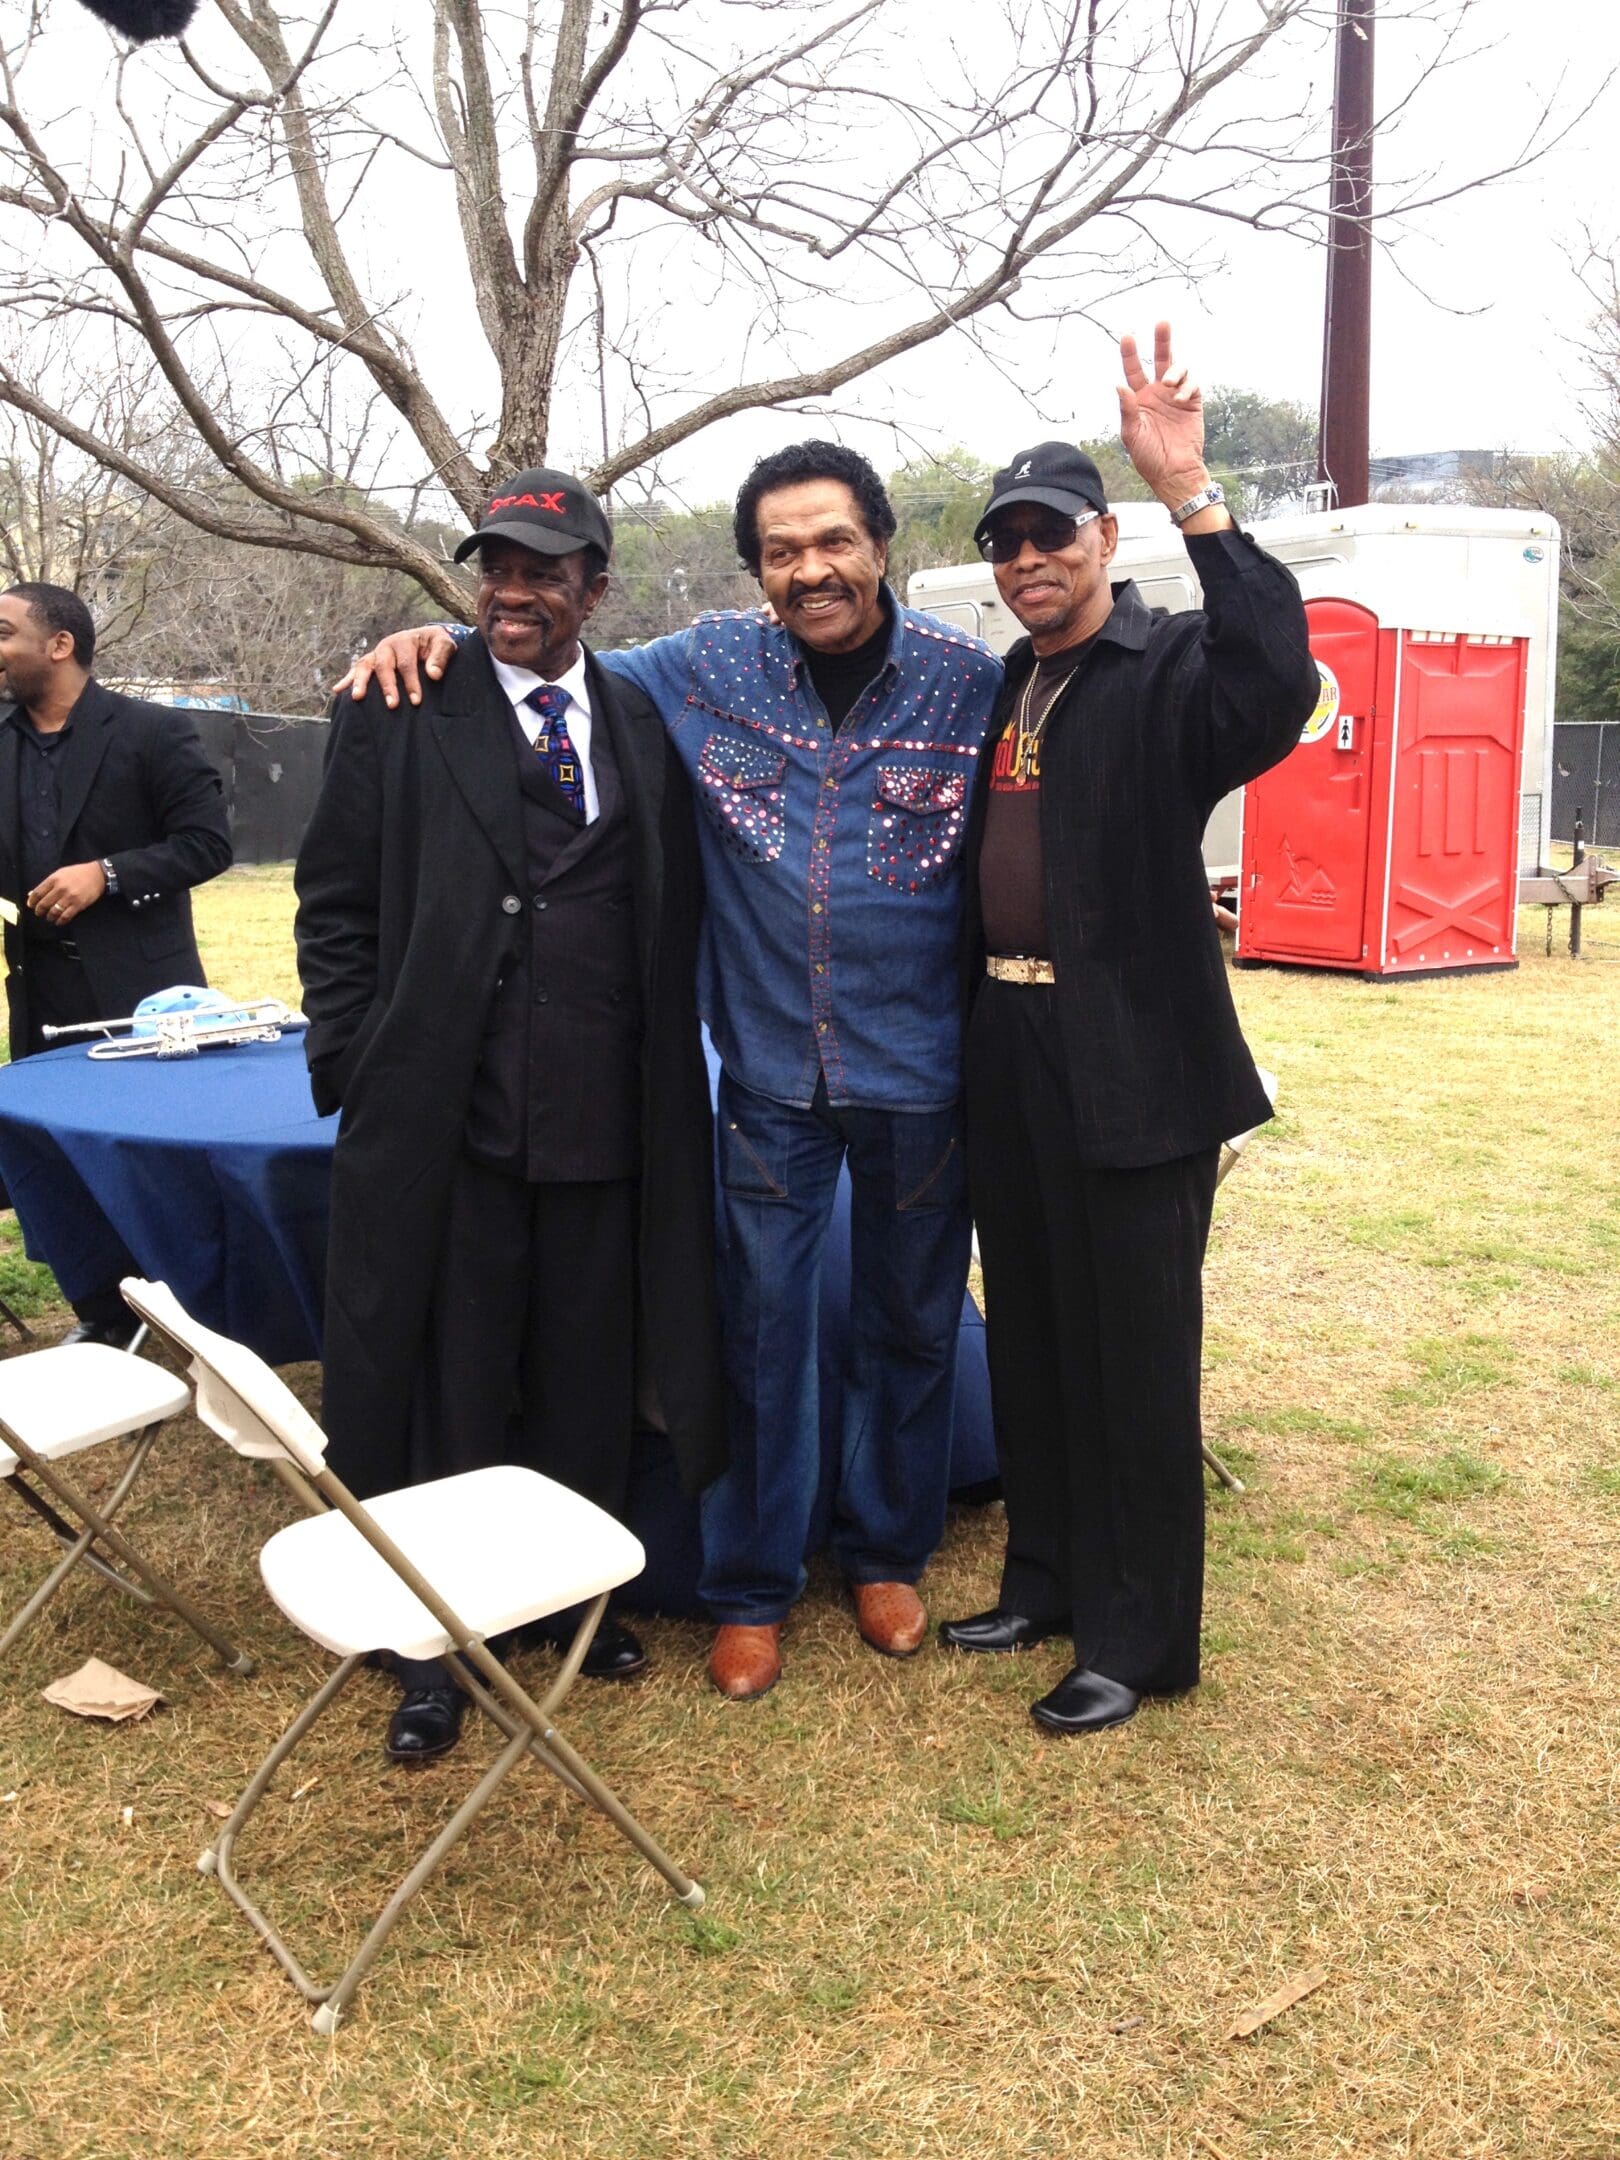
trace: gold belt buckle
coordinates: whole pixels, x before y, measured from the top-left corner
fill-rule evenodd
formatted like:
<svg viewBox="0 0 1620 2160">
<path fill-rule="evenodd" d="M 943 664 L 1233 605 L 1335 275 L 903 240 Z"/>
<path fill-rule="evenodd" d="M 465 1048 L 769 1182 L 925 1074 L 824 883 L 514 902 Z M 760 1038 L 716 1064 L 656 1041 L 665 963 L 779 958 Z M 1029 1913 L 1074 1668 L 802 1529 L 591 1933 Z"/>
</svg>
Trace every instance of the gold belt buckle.
<svg viewBox="0 0 1620 2160">
<path fill-rule="evenodd" d="M 1055 984 L 1055 970 L 1049 960 L 1017 956 L 989 956 L 986 969 L 993 979 L 1027 986 Z"/>
</svg>

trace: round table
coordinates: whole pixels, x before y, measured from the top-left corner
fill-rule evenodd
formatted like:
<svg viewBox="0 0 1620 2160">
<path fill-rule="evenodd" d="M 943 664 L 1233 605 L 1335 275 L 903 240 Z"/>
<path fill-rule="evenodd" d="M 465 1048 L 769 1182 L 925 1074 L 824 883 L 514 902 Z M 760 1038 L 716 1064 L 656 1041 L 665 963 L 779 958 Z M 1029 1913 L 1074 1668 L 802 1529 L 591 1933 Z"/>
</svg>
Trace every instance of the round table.
<svg viewBox="0 0 1620 2160">
<path fill-rule="evenodd" d="M 212 1049 L 186 1059 L 93 1060 L 86 1045 L 62 1048 L 0 1069 L 0 1167 L 32 1256 L 49 1264 L 68 1299 L 90 1294 L 132 1271 L 166 1283 L 203 1324 L 248 1344 L 274 1364 L 319 1356 L 331 1159 L 338 1119 L 317 1117 L 310 1095 L 300 1033 L 274 1043 Z"/>
<path fill-rule="evenodd" d="M 309 1092 L 301 1033 L 275 1043 L 212 1049 L 188 1059 L 96 1060 L 85 1046 L 65 1047 L 0 1069 L 0 1171 L 20 1220 L 29 1256 L 49 1264 L 68 1299 L 89 1294 L 131 1272 L 166 1283 L 197 1318 L 277 1364 L 319 1357 L 332 1154 L 338 1119 L 317 1117 Z M 680 1491 L 666 1442 L 648 1435 L 638 1455 L 627 1517 L 650 1557 L 631 1600 L 664 1610 L 695 1610 L 696 1510 Z M 822 1271 L 820 1326 L 824 1473 L 810 1547 L 825 1542 L 838 1449 L 838 1390 L 849 1311 L 848 1177 L 841 1181 Z M 959 1333 L 952 1485 L 975 1486 L 995 1474 L 982 1320 L 967 1296 Z"/>
</svg>

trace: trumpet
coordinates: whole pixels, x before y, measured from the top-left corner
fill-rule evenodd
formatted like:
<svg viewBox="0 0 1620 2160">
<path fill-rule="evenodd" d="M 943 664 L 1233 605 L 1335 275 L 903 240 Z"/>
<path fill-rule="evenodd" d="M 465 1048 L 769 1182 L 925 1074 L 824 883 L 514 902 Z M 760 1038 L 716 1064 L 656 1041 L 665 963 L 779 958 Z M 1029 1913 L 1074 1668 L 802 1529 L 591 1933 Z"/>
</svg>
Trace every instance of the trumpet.
<svg viewBox="0 0 1620 2160">
<path fill-rule="evenodd" d="M 222 1010 L 147 1012 L 124 1018 L 40 1028 L 41 1036 L 49 1042 L 84 1036 L 105 1037 L 90 1046 L 90 1059 L 111 1061 L 155 1057 L 161 1060 L 194 1057 L 205 1049 L 278 1041 L 285 1031 L 306 1028 L 306 1018 L 274 998 L 242 1001 Z"/>
</svg>

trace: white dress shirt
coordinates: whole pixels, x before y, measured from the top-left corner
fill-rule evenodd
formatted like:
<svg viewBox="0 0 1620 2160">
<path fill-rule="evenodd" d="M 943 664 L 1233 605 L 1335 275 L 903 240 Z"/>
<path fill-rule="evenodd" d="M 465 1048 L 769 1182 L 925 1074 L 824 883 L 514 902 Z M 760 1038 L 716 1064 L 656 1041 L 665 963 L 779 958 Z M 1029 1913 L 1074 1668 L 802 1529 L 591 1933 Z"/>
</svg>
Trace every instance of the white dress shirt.
<svg viewBox="0 0 1620 2160">
<path fill-rule="evenodd" d="M 586 824 L 596 821 L 600 813 L 599 796 L 591 761 L 592 717 L 584 653 L 582 649 L 573 666 L 554 683 L 568 694 L 570 702 L 565 718 L 568 735 L 579 757 L 582 771 Z M 524 701 L 532 691 L 552 680 L 532 671 L 503 663 L 490 655 L 495 674 L 511 702 L 519 724 L 532 747 L 542 729 L 541 716 Z"/>
</svg>

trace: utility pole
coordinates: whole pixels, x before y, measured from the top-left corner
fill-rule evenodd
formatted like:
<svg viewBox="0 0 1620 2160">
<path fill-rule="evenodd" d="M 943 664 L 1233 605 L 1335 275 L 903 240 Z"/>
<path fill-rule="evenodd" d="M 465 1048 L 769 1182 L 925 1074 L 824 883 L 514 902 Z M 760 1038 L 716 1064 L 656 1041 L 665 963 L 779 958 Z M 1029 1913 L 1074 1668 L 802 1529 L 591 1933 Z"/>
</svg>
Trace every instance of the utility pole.
<svg viewBox="0 0 1620 2160">
<path fill-rule="evenodd" d="M 1328 487 L 1330 506 L 1344 508 L 1366 503 L 1369 492 L 1369 439 L 1372 241 L 1370 222 L 1374 123 L 1374 0 L 1340 0 L 1336 50 L 1318 479 Z"/>
</svg>

